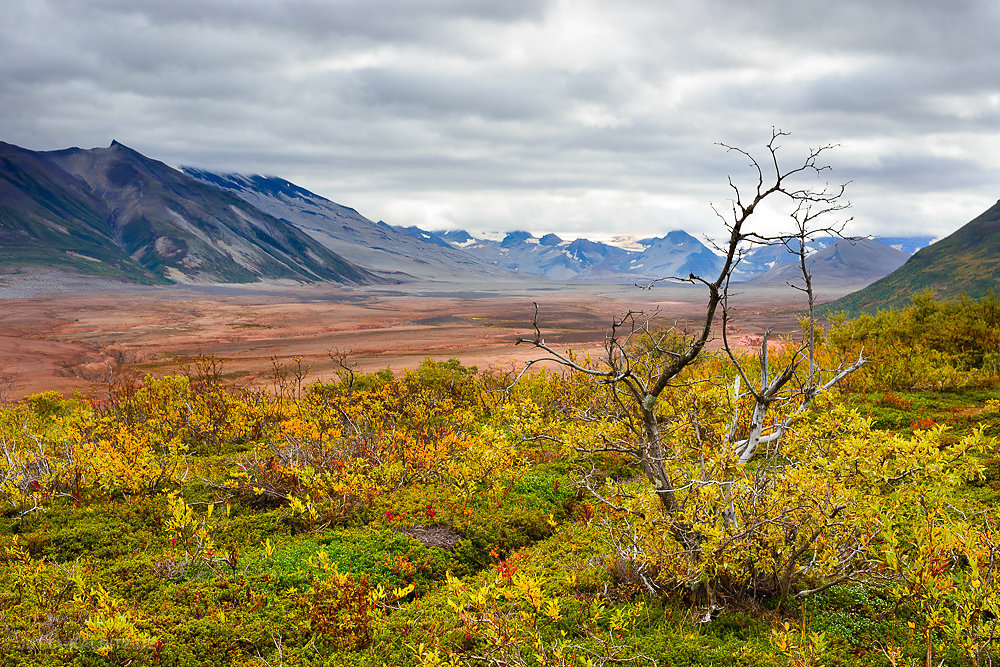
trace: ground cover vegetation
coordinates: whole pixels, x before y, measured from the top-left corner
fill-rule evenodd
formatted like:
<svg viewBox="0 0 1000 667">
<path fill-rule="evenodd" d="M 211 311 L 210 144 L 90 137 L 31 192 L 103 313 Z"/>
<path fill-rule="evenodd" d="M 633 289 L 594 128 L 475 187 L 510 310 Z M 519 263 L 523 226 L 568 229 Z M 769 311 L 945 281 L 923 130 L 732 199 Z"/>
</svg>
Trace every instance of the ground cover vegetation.
<svg viewBox="0 0 1000 667">
<path fill-rule="evenodd" d="M 816 356 L 840 358 L 889 337 L 911 342 L 872 355 L 872 361 L 795 422 L 777 451 L 747 467 L 724 443 L 733 425 L 712 415 L 730 413 L 736 370 L 725 355 L 703 355 L 658 410 L 697 416 L 698 429 L 673 434 L 677 468 L 696 481 L 706 468 L 739 470 L 729 490 L 689 483 L 682 492 L 685 517 L 703 533 L 700 558 L 691 561 L 636 459 L 605 444 L 627 437 L 628 424 L 602 418 L 613 395 L 584 374 L 537 371 L 511 384 L 511 369 L 484 371 L 428 361 L 410 373 L 350 374 L 306 387 L 295 383 L 295 362 L 272 392 L 248 392 L 231 386 L 219 361 L 203 358 L 184 375 L 121 383 L 100 400 L 45 393 L 5 406 L 0 416 L 3 522 L 0 534 L 0 663 L 15 664 L 717 664 L 990 664 L 998 614 L 995 566 L 1000 548 L 993 516 L 1000 491 L 998 372 L 964 346 L 921 329 L 922 311 L 949 312 L 956 342 L 981 320 L 965 316 L 987 306 L 982 300 L 943 304 L 924 299 L 889 319 L 840 320 L 817 342 Z M 937 374 L 903 380 L 889 372 L 899 353 Z M 715 607 L 708 618 L 693 581 L 716 581 Z M 796 347 L 771 345 L 775 364 Z"/>
<path fill-rule="evenodd" d="M 336 353 L 338 376 L 306 385 L 303 360 L 276 361 L 271 391 L 241 389 L 228 379 L 222 361 L 201 356 L 181 375 L 111 381 L 106 396 L 65 398 L 54 392 L 32 396 L 0 409 L 0 665 L 118 664 L 125 665 L 819 665 L 993 664 L 997 631 L 1000 546 L 994 515 L 1000 489 L 997 297 L 941 302 L 923 294 L 905 311 L 817 323 L 805 255 L 809 235 L 837 230 L 816 222 L 843 209 L 841 188 L 800 189 L 792 181 L 822 172 L 817 149 L 796 169 L 779 169 L 776 131 L 763 164 L 745 153 L 758 178 L 746 197 L 735 185 L 725 264 L 718 278 L 686 277 L 707 289 L 706 319 L 698 327 L 657 329 L 648 315 L 629 313 L 615 321 L 601 359 L 562 354 L 545 344 L 541 320 L 522 342 L 535 347 L 561 370 L 500 367 L 483 370 L 429 360 L 410 373 L 355 374 L 348 356 Z M 765 333 L 751 350 L 730 343 L 728 279 L 747 243 L 780 243 L 799 254 L 806 309 L 800 335 L 778 340 Z M 792 205 L 793 234 L 765 237 L 744 226 L 755 210 L 776 199 Z M 722 350 L 705 352 L 710 335 L 721 337 Z"/>
</svg>

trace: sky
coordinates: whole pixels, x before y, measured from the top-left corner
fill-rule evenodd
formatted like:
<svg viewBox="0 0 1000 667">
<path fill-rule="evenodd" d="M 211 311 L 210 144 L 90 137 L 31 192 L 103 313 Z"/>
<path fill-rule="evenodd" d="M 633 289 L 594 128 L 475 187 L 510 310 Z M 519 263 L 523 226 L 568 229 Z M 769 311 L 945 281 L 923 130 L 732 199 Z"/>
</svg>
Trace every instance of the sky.
<svg viewBox="0 0 1000 667">
<path fill-rule="evenodd" d="M 279 176 L 388 224 L 478 233 L 517 230 L 601 239 L 620 235 L 656 237 L 676 228 L 718 239 L 725 226 L 712 209 L 727 210 L 731 179 L 744 190 L 755 182 L 747 159 L 718 145 L 737 146 L 762 159 L 773 128 L 788 132 L 778 153 L 782 166 L 800 165 L 810 147 L 837 144 L 823 156 L 830 168 L 807 185 L 848 183 L 849 234 L 944 237 L 995 203 L 1000 194 L 1000 2 L 952 0 L 756 0 L 106 0 L 4 0 L 0 19 L 0 140 L 35 150 L 105 147 L 114 139 L 169 165 Z M 761 229 L 785 223 L 778 207 L 761 218 Z"/>
</svg>

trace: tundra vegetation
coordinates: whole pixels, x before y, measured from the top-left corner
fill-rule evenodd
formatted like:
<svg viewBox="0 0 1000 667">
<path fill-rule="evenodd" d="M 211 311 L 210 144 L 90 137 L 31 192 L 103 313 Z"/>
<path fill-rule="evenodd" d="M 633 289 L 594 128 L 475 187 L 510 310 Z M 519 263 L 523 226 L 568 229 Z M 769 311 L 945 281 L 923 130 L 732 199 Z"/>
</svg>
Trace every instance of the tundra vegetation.
<svg viewBox="0 0 1000 667">
<path fill-rule="evenodd" d="M 342 368 L 336 377 L 306 385 L 301 358 L 277 363 L 270 391 L 243 389 L 228 380 L 222 360 L 201 356 L 180 376 L 116 379 L 101 398 L 42 393 L 0 407 L 0 666 L 13 665 L 780 665 L 990 665 L 997 654 L 1000 468 L 1000 301 L 995 294 L 943 303 L 924 293 L 906 310 L 816 323 L 808 274 L 798 286 L 807 304 L 801 334 L 746 350 L 728 343 L 728 277 L 745 243 L 782 243 L 801 254 L 820 217 L 842 210 L 841 192 L 791 187 L 794 177 L 822 172 L 814 150 L 798 169 L 779 170 L 775 133 L 763 166 L 745 153 L 759 177 L 748 198 L 735 188 L 726 268 L 717 278 L 686 277 L 708 290 L 707 320 L 692 330 L 656 329 L 648 317 L 632 312 L 616 321 L 602 359 L 560 355 L 545 344 L 541 322 L 525 341 L 561 363 L 559 370 L 496 367 L 484 370 L 430 360 L 408 373 L 356 374 L 347 355 L 333 353 Z M 795 228 L 789 236 L 754 235 L 743 225 L 763 200 L 790 201 Z M 712 331 L 722 338 L 722 350 L 704 351 Z"/>
</svg>

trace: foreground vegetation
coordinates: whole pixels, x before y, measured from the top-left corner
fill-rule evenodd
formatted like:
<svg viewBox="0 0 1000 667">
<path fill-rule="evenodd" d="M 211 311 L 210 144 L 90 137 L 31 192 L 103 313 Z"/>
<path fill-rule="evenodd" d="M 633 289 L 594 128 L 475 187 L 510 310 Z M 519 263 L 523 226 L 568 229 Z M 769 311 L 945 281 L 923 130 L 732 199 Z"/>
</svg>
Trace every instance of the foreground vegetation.
<svg viewBox="0 0 1000 667">
<path fill-rule="evenodd" d="M 733 423 L 732 360 L 702 354 L 656 406 L 660 420 L 683 414 L 668 443 L 680 512 L 669 516 L 636 459 L 628 455 L 629 424 L 610 408 L 615 392 L 586 373 L 535 372 L 512 384 L 513 372 L 431 362 L 405 374 L 354 375 L 347 362 L 338 378 L 303 387 L 301 360 L 291 361 L 270 392 L 240 390 L 226 380 L 222 362 L 202 357 L 184 375 L 119 382 L 101 399 L 44 393 L 0 410 L 0 665 L 392 665 L 825 664 L 830 665 L 991 664 L 997 633 L 1000 542 L 994 517 L 1000 492 L 1000 307 L 994 297 L 940 304 L 926 295 L 904 312 L 836 321 L 815 348 L 817 364 L 866 352 L 871 361 L 795 416 L 781 443 L 744 465 L 732 448 L 718 445 L 753 428 L 747 411 Z M 678 540 L 677 521 L 698 538 L 696 555 Z M 787 364 L 796 347 L 772 345 L 772 364 Z M 634 359 L 649 359 L 650 348 L 636 339 Z"/>
</svg>

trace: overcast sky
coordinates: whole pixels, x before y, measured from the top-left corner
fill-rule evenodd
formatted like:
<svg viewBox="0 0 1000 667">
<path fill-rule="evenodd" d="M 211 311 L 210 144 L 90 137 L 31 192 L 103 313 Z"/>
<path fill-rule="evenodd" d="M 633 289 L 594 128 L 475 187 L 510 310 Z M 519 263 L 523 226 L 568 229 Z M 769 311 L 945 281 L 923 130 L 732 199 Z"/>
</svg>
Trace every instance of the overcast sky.
<svg viewBox="0 0 1000 667">
<path fill-rule="evenodd" d="M 35 150 L 106 146 L 113 138 L 167 164 L 277 175 L 388 223 L 478 232 L 520 229 L 564 236 L 662 235 L 673 228 L 717 236 L 720 225 L 710 206 L 728 199 L 727 174 L 745 183 L 747 162 L 715 145 L 721 141 L 759 153 L 775 126 L 792 134 L 778 154 L 795 164 L 809 145 L 841 144 L 829 157 L 831 182 L 850 181 L 854 234 L 946 236 L 1000 198 L 1000 2 L 951 0 L 726 1 L 558 0 L 4 0 L 0 14 L 0 139 Z"/>
</svg>

